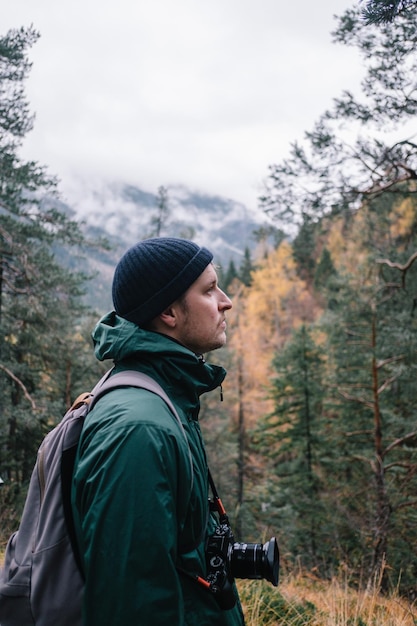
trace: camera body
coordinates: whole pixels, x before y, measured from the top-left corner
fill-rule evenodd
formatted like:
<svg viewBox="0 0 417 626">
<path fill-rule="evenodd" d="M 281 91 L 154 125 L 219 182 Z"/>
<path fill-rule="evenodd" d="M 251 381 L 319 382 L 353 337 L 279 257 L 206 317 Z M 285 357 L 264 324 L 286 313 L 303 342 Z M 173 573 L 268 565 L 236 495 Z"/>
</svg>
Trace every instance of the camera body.
<svg viewBox="0 0 417 626">
<path fill-rule="evenodd" d="M 264 544 L 250 543 L 239 543 L 235 541 L 228 519 L 224 516 L 216 527 L 214 532 L 208 539 L 206 547 L 207 574 L 206 578 L 220 607 L 225 610 L 233 608 L 236 602 L 236 598 L 233 584 L 234 578 L 255 579 L 260 579 L 264 578 L 277 587 L 279 576 L 279 551 L 277 542 L 274 537 Z"/>
</svg>

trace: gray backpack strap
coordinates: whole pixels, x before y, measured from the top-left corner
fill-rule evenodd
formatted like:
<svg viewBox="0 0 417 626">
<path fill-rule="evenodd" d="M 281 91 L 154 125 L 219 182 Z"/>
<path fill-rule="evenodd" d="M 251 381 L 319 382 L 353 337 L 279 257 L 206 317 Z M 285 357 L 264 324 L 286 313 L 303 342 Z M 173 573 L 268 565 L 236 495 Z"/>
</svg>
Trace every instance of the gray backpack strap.
<svg viewBox="0 0 417 626">
<path fill-rule="evenodd" d="M 151 377 L 139 371 L 133 370 L 127 370 L 116 373 L 112 375 L 113 370 L 111 369 L 103 376 L 91 392 L 92 398 L 89 404 L 89 410 L 91 410 L 100 397 L 112 389 L 125 386 L 131 386 L 146 389 L 160 396 L 166 403 L 177 420 L 181 420 L 172 402 L 159 384 Z"/>
<path fill-rule="evenodd" d="M 89 411 L 91 411 L 97 401 L 105 394 L 113 389 L 123 387 L 136 387 L 148 390 L 162 398 L 168 406 L 179 425 L 187 444 L 191 470 L 191 490 L 193 486 L 193 462 L 187 436 L 179 415 L 172 402 L 161 386 L 154 379 L 147 375 L 136 370 L 126 370 L 110 375 L 113 370 L 109 370 L 103 377 L 94 388 L 91 393 L 91 399 L 89 403 Z"/>
</svg>

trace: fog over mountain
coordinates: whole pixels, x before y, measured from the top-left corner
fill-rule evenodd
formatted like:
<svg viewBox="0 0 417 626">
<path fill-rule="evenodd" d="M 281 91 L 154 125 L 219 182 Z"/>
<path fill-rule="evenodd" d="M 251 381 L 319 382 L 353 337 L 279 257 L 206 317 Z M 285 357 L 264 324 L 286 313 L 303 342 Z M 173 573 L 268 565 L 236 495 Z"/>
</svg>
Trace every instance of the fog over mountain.
<svg viewBox="0 0 417 626">
<path fill-rule="evenodd" d="M 101 309 L 111 308 L 110 287 L 115 264 L 125 250 L 138 241 L 157 234 L 154 223 L 158 213 L 158 195 L 143 190 L 135 186 L 123 183 L 79 183 L 71 191 L 62 206 L 72 219 L 82 222 L 85 233 L 91 238 L 104 237 L 108 239 L 111 249 L 105 252 L 92 249 L 85 253 L 83 260 L 71 265 L 97 275 L 93 282 L 88 300 Z M 226 270 L 232 260 L 239 266 L 246 248 L 254 250 L 257 243 L 253 232 L 268 223 L 266 216 L 259 212 L 251 212 L 242 204 L 231 199 L 201 193 L 182 186 L 167 187 L 166 214 L 159 235 L 190 238 L 200 245 L 206 246 L 213 252 L 215 262 Z"/>
</svg>

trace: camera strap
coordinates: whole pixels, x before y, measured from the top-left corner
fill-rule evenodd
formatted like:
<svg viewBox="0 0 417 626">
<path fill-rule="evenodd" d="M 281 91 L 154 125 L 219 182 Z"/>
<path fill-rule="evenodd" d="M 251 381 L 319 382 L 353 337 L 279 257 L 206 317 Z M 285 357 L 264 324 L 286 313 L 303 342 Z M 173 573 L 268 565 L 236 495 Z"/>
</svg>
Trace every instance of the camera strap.
<svg viewBox="0 0 417 626">
<path fill-rule="evenodd" d="M 209 468 L 208 469 L 208 479 L 210 488 L 212 492 L 213 499 L 209 499 L 209 503 L 210 511 L 218 513 L 220 524 L 225 524 L 230 526 L 229 519 L 224 506 L 219 495 Z M 177 570 L 182 574 L 191 579 L 209 592 L 217 594 L 219 590 L 214 583 L 196 574 L 187 571 L 177 566 Z"/>
<path fill-rule="evenodd" d="M 210 509 L 215 512 L 219 514 L 221 523 L 229 523 L 228 515 L 227 514 L 225 508 L 219 495 L 209 468 L 208 469 L 208 477 L 209 483 L 213 496 L 213 500 L 209 500 L 210 504 Z"/>
</svg>

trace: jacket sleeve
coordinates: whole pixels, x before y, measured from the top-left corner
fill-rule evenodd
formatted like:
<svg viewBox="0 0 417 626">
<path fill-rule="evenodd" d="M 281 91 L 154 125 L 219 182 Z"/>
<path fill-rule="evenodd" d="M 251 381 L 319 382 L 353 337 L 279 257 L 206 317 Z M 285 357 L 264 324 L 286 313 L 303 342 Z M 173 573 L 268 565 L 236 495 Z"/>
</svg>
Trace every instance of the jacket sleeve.
<svg viewBox="0 0 417 626">
<path fill-rule="evenodd" d="M 134 420 L 128 407 L 120 420 L 113 420 L 107 428 L 105 422 L 88 431 L 80 447 L 80 456 L 75 477 L 75 499 L 79 541 L 85 569 L 84 620 L 85 626 L 95 626 L 127 624 L 137 625 L 184 624 L 184 612 L 181 586 L 178 573 L 176 569 L 179 533 L 186 514 L 187 497 L 190 487 L 190 461 L 185 441 L 171 415 L 161 426 L 153 420 Z M 118 404 L 118 410 L 123 412 L 123 408 Z"/>
</svg>

